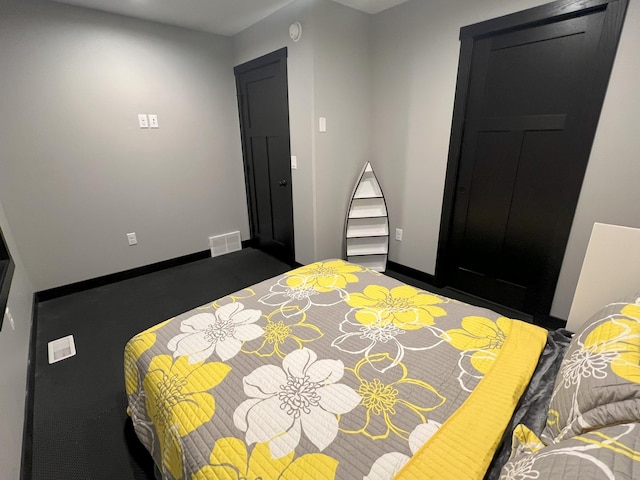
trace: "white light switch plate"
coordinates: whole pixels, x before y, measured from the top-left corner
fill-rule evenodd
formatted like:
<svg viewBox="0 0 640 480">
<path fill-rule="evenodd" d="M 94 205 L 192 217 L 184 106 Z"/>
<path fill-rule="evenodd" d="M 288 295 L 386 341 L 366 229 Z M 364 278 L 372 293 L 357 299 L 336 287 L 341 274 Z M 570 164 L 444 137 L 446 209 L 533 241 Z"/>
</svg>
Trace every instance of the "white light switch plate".
<svg viewBox="0 0 640 480">
<path fill-rule="evenodd" d="M 297 156 L 291 156 L 291 169 L 293 170 L 297 169 Z"/>
<path fill-rule="evenodd" d="M 145 114 L 138 114 L 138 120 L 140 129 L 141 128 L 149 128 L 149 124 L 147 115 Z"/>
<path fill-rule="evenodd" d="M 326 132 L 327 130 L 326 121 L 326 117 L 319 117 L 319 131 L 322 132 Z"/>
<path fill-rule="evenodd" d="M 159 128 L 158 117 L 156 114 L 149 114 L 149 125 L 151 129 Z"/>
<path fill-rule="evenodd" d="M 137 239 L 135 232 L 131 232 L 133 233 L 127 233 L 128 244 L 129 244 L 130 246 L 138 244 Z"/>
</svg>

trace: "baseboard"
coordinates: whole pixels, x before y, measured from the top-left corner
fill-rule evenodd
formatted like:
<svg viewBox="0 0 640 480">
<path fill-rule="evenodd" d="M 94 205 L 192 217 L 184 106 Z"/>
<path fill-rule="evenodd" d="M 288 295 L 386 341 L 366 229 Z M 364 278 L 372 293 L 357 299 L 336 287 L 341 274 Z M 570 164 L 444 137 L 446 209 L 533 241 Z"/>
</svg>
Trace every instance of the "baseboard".
<svg viewBox="0 0 640 480">
<path fill-rule="evenodd" d="M 66 285 L 41 291 L 35 293 L 36 303 L 49 300 L 114 283 L 185 264 L 211 257 L 210 249 L 190 254 L 127 270 Z M 242 242 L 242 249 L 253 246 L 252 240 L 246 240 Z"/>
<path fill-rule="evenodd" d="M 550 315 L 544 316 L 534 316 L 534 323 L 539 326 L 540 326 L 549 330 L 554 330 L 564 328 L 566 328 L 567 321 Z"/>
<path fill-rule="evenodd" d="M 401 274 L 419 281 L 434 285 L 435 279 L 434 275 L 429 274 L 413 268 L 391 261 L 387 261 L 387 269 Z"/>
<path fill-rule="evenodd" d="M 34 394 L 35 380 L 35 367 L 37 320 L 37 301 L 35 293 L 33 296 L 32 317 L 29 345 L 27 371 L 23 430 L 22 447 L 22 453 L 20 475 L 20 480 L 31 480 L 32 474 L 33 429 Z"/>
</svg>

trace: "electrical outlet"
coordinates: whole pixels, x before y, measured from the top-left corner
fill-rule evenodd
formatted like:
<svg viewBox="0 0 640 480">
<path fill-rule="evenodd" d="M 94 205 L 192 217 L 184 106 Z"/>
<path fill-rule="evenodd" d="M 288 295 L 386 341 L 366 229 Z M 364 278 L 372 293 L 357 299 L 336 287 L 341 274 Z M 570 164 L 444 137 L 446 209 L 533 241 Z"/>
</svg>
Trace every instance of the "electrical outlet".
<svg viewBox="0 0 640 480">
<path fill-rule="evenodd" d="M 131 232 L 133 233 L 127 233 L 127 237 L 129 245 L 132 246 L 137 244 L 137 238 L 135 232 Z"/>
<path fill-rule="evenodd" d="M 402 241 L 403 234 L 403 230 L 399 228 L 396 228 L 395 233 L 395 240 L 400 241 Z"/>
<path fill-rule="evenodd" d="M 156 114 L 149 114 L 148 116 L 149 120 L 149 124 L 150 128 L 155 129 L 159 128 L 158 117 Z"/>
</svg>

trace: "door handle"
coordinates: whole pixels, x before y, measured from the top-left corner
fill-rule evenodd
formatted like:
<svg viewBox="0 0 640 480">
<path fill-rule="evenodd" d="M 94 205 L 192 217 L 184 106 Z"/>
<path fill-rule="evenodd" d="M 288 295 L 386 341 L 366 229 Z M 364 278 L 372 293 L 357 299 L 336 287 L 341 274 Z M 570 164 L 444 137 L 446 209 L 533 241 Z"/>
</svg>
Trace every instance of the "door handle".
<svg viewBox="0 0 640 480">
<path fill-rule="evenodd" d="M 286 180 L 282 180 L 279 182 L 279 186 L 283 187 L 287 185 L 287 181 Z"/>
</svg>

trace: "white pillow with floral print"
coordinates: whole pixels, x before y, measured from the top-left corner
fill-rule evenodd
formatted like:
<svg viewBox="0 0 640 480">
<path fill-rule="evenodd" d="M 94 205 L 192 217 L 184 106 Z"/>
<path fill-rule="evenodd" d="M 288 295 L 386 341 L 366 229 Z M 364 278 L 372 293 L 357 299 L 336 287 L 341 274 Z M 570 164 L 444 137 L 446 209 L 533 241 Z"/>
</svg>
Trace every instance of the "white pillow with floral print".
<svg viewBox="0 0 640 480">
<path fill-rule="evenodd" d="M 640 295 L 635 295 L 632 299 L 610 304 L 595 314 L 573 338 L 564 358 L 557 377 L 547 419 L 547 425 L 541 435 L 542 440 L 547 444 L 558 442 L 596 428 L 623 423 L 640 421 Z"/>
</svg>

